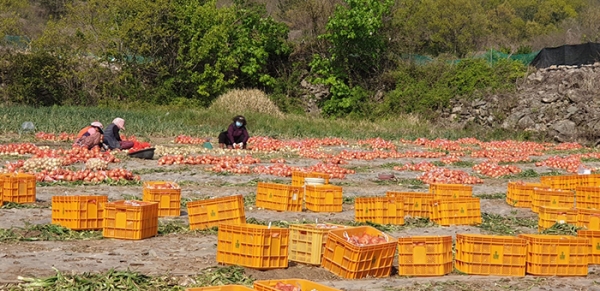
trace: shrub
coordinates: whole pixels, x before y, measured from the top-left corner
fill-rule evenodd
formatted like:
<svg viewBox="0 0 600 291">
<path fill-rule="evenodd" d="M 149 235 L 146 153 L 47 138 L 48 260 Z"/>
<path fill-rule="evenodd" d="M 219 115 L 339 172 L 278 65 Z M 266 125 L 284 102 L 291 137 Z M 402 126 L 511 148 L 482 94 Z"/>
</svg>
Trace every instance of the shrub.
<svg viewBox="0 0 600 291">
<path fill-rule="evenodd" d="M 243 90 L 234 89 L 220 96 L 211 104 L 210 109 L 213 110 L 217 110 L 234 114 L 259 113 L 267 114 L 278 117 L 283 117 L 283 113 L 279 109 L 269 98 L 265 93 L 257 89 Z"/>
</svg>

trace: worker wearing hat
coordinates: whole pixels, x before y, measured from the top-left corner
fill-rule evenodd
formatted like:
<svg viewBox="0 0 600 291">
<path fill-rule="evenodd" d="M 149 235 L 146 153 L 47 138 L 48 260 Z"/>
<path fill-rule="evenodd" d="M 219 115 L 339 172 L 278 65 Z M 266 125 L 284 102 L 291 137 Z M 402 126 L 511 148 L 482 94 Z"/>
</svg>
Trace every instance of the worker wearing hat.
<svg viewBox="0 0 600 291">
<path fill-rule="evenodd" d="M 94 121 L 87 127 L 81 130 L 76 140 L 73 145 L 74 146 L 84 147 L 88 149 L 91 149 L 96 146 L 100 146 L 102 138 L 103 130 L 103 124 L 97 121 Z"/>
<path fill-rule="evenodd" d="M 107 128 L 104 135 L 103 139 L 103 143 L 108 146 L 110 150 L 119 149 L 123 150 L 132 148 L 134 146 L 134 142 L 130 141 L 123 141 L 120 136 L 120 130 L 125 130 L 125 120 L 122 118 L 115 118 L 111 124 Z"/>
</svg>

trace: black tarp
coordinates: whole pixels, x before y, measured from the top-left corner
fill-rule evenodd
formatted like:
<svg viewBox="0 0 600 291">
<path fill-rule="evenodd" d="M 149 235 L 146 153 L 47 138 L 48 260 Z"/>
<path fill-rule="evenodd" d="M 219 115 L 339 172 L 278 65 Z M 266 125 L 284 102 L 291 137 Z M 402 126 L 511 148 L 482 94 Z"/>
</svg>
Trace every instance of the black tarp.
<svg viewBox="0 0 600 291">
<path fill-rule="evenodd" d="M 579 65 L 592 64 L 600 61 L 600 43 L 594 43 L 588 42 L 588 43 L 576 45 L 564 45 L 559 47 L 549 48 L 545 48 L 540 51 L 535 58 L 531 61 L 530 65 L 539 68 L 545 68 L 554 65 L 571 65 L 575 66 Z"/>
</svg>

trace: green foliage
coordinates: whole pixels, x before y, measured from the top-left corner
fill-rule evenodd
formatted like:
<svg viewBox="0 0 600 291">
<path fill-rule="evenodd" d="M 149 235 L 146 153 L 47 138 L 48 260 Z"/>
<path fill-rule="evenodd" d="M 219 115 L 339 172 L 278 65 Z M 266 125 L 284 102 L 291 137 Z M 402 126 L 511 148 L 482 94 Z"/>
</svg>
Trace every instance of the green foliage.
<svg viewBox="0 0 600 291">
<path fill-rule="evenodd" d="M 381 29 L 383 25 L 383 17 L 389 13 L 393 1 L 363 0 L 345 0 L 347 6 L 337 6 L 333 16 L 329 20 L 326 27 L 327 33 L 320 36 L 331 44 L 328 57 L 314 56 L 310 66 L 315 76 L 314 82 L 330 86 L 331 98 L 323 103 L 323 113 L 332 116 L 342 116 L 352 113 L 364 114 L 366 109 L 361 110 L 361 104 L 365 104 L 369 92 L 357 84 L 361 78 L 368 78 L 378 71 L 382 55 L 386 52 L 386 42 Z"/>
<path fill-rule="evenodd" d="M 177 7 L 179 36 L 179 44 L 178 61 L 183 65 L 178 75 L 180 85 L 193 88 L 195 95 L 201 97 L 207 104 L 216 96 L 233 87 L 271 87 L 275 85 L 275 80 L 268 68 L 268 62 L 287 57 L 291 50 L 285 40 L 287 36 L 288 30 L 284 25 L 276 22 L 271 17 L 263 17 L 264 7 L 255 6 L 239 7 L 234 5 L 217 8 L 215 0 L 211 1 L 198 1 L 193 5 L 188 4 Z"/>
<path fill-rule="evenodd" d="M 385 97 L 378 111 L 380 115 L 403 113 L 418 113 L 426 115 L 430 115 L 432 111 L 448 106 L 450 99 L 460 95 L 466 98 L 474 97 L 476 93 L 488 90 L 499 90 L 511 88 L 516 79 L 524 76 L 526 68 L 521 62 L 509 60 L 500 60 L 493 67 L 484 59 L 465 59 L 454 65 L 443 62 L 435 62 L 422 66 L 411 64 L 399 67 L 397 71 L 390 72 L 388 78 L 396 81 L 395 89 L 389 92 Z"/>
<path fill-rule="evenodd" d="M 10 59 L 10 61 L 0 61 L 0 78 L 6 86 L 1 92 L 5 100 L 16 103 L 38 106 L 46 106 L 61 103 L 63 97 L 64 89 L 60 83 L 62 72 L 68 71 L 67 65 L 64 60 L 44 52 L 35 52 L 30 54 L 17 53 L 5 55 L 6 59 Z"/>
</svg>

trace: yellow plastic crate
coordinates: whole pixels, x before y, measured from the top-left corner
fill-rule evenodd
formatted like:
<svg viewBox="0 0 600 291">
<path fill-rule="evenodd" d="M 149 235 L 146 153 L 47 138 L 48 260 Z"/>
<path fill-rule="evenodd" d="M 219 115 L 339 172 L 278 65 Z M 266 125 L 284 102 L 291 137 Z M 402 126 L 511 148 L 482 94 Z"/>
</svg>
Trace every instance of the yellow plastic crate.
<svg viewBox="0 0 600 291">
<path fill-rule="evenodd" d="M 292 171 L 292 186 L 304 186 L 305 184 L 305 178 L 322 178 L 325 180 L 325 184 L 329 184 L 330 175 L 326 173 L 312 172 L 308 172 Z"/>
<path fill-rule="evenodd" d="M 264 270 L 269 269 L 288 268 L 288 253 L 289 229 L 250 224 L 237 225 L 227 224 L 220 224 L 218 234 L 217 250 L 216 261 L 224 264 L 235 265 Z"/>
<path fill-rule="evenodd" d="M 578 230 L 577 235 L 578 237 L 587 238 L 590 240 L 590 250 L 589 265 L 600 265 L 600 230 Z"/>
<path fill-rule="evenodd" d="M 291 224 L 289 230 L 290 237 L 289 242 L 289 260 L 297 262 L 315 265 L 321 265 L 323 252 L 329 231 L 333 229 L 346 228 L 346 226 L 331 224 Z"/>
<path fill-rule="evenodd" d="M 159 206 L 158 213 L 159 217 L 180 216 L 181 206 L 181 188 L 177 183 L 164 181 L 147 181 L 143 183 L 143 201 L 150 202 L 157 202 Z"/>
<path fill-rule="evenodd" d="M 571 208 L 560 208 L 541 206 L 539 209 L 538 231 L 542 231 L 546 229 L 551 227 L 557 223 L 562 224 L 569 224 L 576 225 L 577 223 L 578 212 L 577 209 Z"/>
<path fill-rule="evenodd" d="M 257 186 L 256 201 L 256 206 L 261 208 L 279 211 L 287 211 L 302 212 L 302 205 L 304 194 L 304 189 L 301 187 L 293 186 L 282 184 L 259 182 Z"/>
<path fill-rule="evenodd" d="M 519 237 L 528 240 L 527 261 L 527 265 L 526 272 L 531 275 L 548 276 L 586 276 L 588 273 L 588 268 L 591 246 L 590 238 L 568 236 L 548 235 L 520 234 Z"/>
<path fill-rule="evenodd" d="M 581 186 L 587 186 L 586 178 L 584 176 L 583 178 L 579 175 L 561 175 L 559 176 L 544 176 L 540 177 L 541 184 L 551 187 L 553 189 L 571 190 L 575 190 L 576 187 Z"/>
<path fill-rule="evenodd" d="M 223 286 L 213 286 L 205 287 L 187 288 L 186 291 L 252 291 L 256 290 L 242 285 L 225 285 Z"/>
<path fill-rule="evenodd" d="M 287 284 L 295 286 L 299 288 L 299 291 L 309 291 L 313 290 L 324 291 L 341 291 L 341 290 L 313 282 L 308 280 L 300 279 L 284 279 L 280 280 L 258 280 L 254 282 L 254 290 L 261 291 L 281 291 L 274 287 L 279 283 Z"/>
<path fill-rule="evenodd" d="M 434 199 L 459 198 L 468 198 L 472 197 L 472 185 L 452 184 L 429 184 L 429 192 L 434 194 Z"/>
<path fill-rule="evenodd" d="M 539 207 L 542 206 L 564 208 L 575 208 L 575 196 L 574 192 L 570 190 L 554 189 L 543 189 L 537 188 L 533 190 L 533 195 L 532 206 L 531 210 L 536 213 L 539 213 Z"/>
<path fill-rule="evenodd" d="M 4 202 L 23 203 L 36 203 L 36 179 L 34 175 L 22 173 L 16 173 L 14 174 L 0 174 L 0 183 L 2 186 L 2 193 L 1 197 Z"/>
<path fill-rule="evenodd" d="M 86 196 L 52 196 L 52 224 L 59 225 L 74 230 L 91 230 L 102 229 L 104 204 L 108 202 L 107 196 L 100 195 Z"/>
<path fill-rule="evenodd" d="M 402 198 L 382 197 L 359 197 L 355 199 L 355 220 L 361 222 L 367 222 L 367 221 L 379 224 L 402 225 L 404 224 L 404 203 Z"/>
<path fill-rule="evenodd" d="M 521 208 L 531 208 L 532 204 L 533 190 L 536 188 L 547 189 L 551 188 L 540 183 L 526 183 L 519 181 L 515 182 L 508 182 L 506 200 L 507 204 L 514 207 Z"/>
<path fill-rule="evenodd" d="M 404 202 L 404 214 L 413 217 L 430 218 L 430 201 L 434 199 L 434 195 L 430 193 L 418 192 L 403 192 L 389 191 L 385 193 L 387 197 L 395 197 L 402 198 Z"/>
<path fill-rule="evenodd" d="M 509 236 L 501 236 L 470 234 L 457 234 L 456 239 L 456 250 L 455 265 L 458 270 L 464 273 L 475 275 L 523 276 L 525 276 L 526 268 L 527 242 L 525 239 Z"/>
<path fill-rule="evenodd" d="M 431 201 L 431 220 L 442 226 L 457 225 L 476 225 L 481 223 L 480 198 L 451 198 L 449 199 L 436 199 Z"/>
<path fill-rule="evenodd" d="M 575 188 L 576 204 L 577 209 L 600 209 L 600 187 L 586 187 L 580 186 Z"/>
<path fill-rule="evenodd" d="M 376 277 L 374 278 L 387 277 L 390 275 L 397 245 L 398 240 L 372 227 L 364 226 L 330 231 L 323 254 L 322 267 L 343 278 L 352 279 L 356 279 L 368 277 Z M 348 241 L 347 237 L 360 236 L 365 235 L 386 237 L 387 242 L 374 245 L 357 246 Z"/>
<path fill-rule="evenodd" d="M 331 185 L 304 185 L 305 191 L 305 203 L 306 209 L 310 210 L 314 212 L 342 212 L 343 197 L 342 188 L 343 187 Z"/>
<path fill-rule="evenodd" d="M 587 230 L 600 230 L 600 209 L 581 209 L 577 208 L 577 226 L 583 228 Z"/>
<path fill-rule="evenodd" d="M 158 203 L 152 202 L 122 200 L 106 203 L 105 206 L 103 220 L 103 237 L 112 238 L 136 240 L 152 237 L 158 234 Z"/>
<path fill-rule="evenodd" d="M 442 276 L 451 272 L 453 259 L 452 252 L 452 236 L 412 236 L 410 237 L 400 237 L 398 240 L 398 274 L 402 276 Z"/>
<path fill-rule="evenodd" d="M 243 197 L 241 194 L 232 196 L 188 202 L 187 206 L 190 230 L 201 230 L 217 226 L 222 223 L 237 224 L 242 224 L 246 223 Z"/>
</svg>

